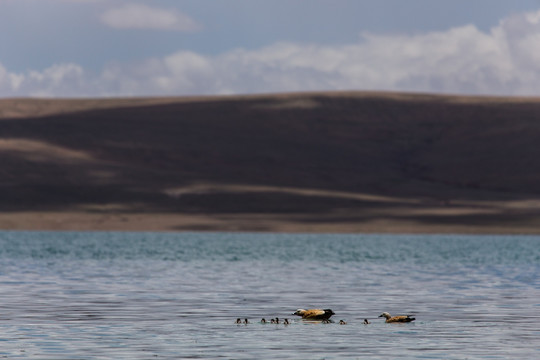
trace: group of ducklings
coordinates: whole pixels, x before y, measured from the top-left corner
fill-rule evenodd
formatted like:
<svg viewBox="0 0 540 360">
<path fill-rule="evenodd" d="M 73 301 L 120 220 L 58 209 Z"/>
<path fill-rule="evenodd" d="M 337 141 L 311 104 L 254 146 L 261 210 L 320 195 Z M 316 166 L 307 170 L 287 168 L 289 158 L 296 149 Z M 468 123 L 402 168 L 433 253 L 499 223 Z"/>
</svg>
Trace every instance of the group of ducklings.
<svg viewBox="0 0 540 360">
<path fill-rule="evenodd" d="M 259 323 L 264 324 L 280 324 L 287 325 L 292 324 L 290 320 L 286 318 L 281 321 L 278 317 L 267 320 L 263 317 Z M 243 320 L 241 318 L 237 318 L 235 322 L 235 324 L 242 324 L 246 325 L 251 323 L 247 318 Z M 344 320 L 339 320 L 338 324 L 341 325 L 345 325 L 348 323 Z M 333 321 L 328 319 L 326 320 L 321 320 L 321 323 L 333 323 Z M 364 319 L 364 324 L 372 324 L 366 319 Z"/>
<path fill-rule="evenodd" d="M 330 317 L 336 314 L 330 309 L 297 309 L 292 315 L 302 316 L 300 317 L 305 320 L 320 321 L 323 323 L 331 323 Z M 414 321 L 416 319 L 407 315 L 391 316 L 388 312 L 384 312 L 378 317 L 384 317 L 386 323 L 405 323 Z M 290 321 L 286 318 L 282 321 L 277 317 L 268 321 L 264 318 L 261 319 L 260 323 L 265 324 L 269 323 L 272 324 L 280 324 L 289 325 Z M 250 323 L 247 318 L 242 321 L 241 318 L 237 318 L 236 324 L 244 324 L 246 325 Z M 348 323 L 343 320 L 339 320 L 339 325 L 345 325 Z M 367 325 L 371 323 L 368 319 L 364 319 L 363 324 Z"/>
<path fill-rule="evenodd" d="M 281 320 L 277 317 L 269 320 L 267 320 L 264 318 L 261 319 L 260 323 L 263 324 L 269 324 L 267 323 L 274 324 L 280 324 L 289 325 L 291 322 L 286 318 L 282 320 Z M 235 323 L 238 324 L 244 324 L 246 325 L 250 323 L 248 319 L 247 318 L 242 321 L 241 318 L 238 318 Z"/>
<path fill-rule="evenodd" d="M 262 318 L 259 323 L 264 324 L 280 324 L 287 325 L 292 324 L 290 320 L 286 318 L 282 320 L 281 321 L 278 317 L 267 320 L 263 318 Z M 242 324 L 246 325 L 251 323 L 246 317 L 243 321 L 241 318 L 237 318 L 235 322 L 235 324 Z M 334 322 L 328 319 L 327 319 L 325 320 L 321 320 L 322 323 L 331 323 Z M 343 320 L 339 320 L 339 325 L 344 325 L 348 323 Z M 366 318 L 364 323 L 369 323 Z"/>
</svg>

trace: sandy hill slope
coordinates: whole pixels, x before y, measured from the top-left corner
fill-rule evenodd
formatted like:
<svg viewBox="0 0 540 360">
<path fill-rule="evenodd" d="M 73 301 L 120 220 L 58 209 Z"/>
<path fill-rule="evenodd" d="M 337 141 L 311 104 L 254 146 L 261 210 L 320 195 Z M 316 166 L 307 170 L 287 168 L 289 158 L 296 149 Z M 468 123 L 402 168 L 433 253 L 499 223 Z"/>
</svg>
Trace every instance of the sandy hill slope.
<svg viewBox="0 0 540 360">
<path fill-rule="evenodd" d="M 381 232 L 439 232 L 540 233 L 540 99 L 442 96 L 415 94 L 350 92 L 218 97 L 103 99 L 72 100 L 0 99 L 0 229 L 155 230 L 215 230 Z"/>
</svg>

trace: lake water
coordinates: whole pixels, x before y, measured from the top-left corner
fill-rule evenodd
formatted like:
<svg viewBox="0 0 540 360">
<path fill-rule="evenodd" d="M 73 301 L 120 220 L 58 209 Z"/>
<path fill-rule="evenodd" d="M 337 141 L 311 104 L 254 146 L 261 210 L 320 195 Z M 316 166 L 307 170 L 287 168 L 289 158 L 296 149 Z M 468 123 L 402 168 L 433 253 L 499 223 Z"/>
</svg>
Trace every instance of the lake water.
<svg viewBox="0 0 540 360">
<path fill-rule="evenodd" d="M 174 359 L 182 358 L 223 359 L 386 359 L 390 358 L 429 359 L 540 359 L 540 237 L 527 236 L 335 235 L 190 233 L 0 232 L 0 358 L 63 359 Z M 296 308 L 333 308 L 335 323 L 306 323 L 291 315 Z M 394 314 L 413 314 L 417 320 L 407 324 L 386 324 L 378 315 L 384 311 Z M 259 324 L 261 317 L 295 318 L 291 325 Z M 236 318 L 249 318 L 249 325 L 235 325 Z M 369 318 L 372 324 L 364 325 L 363 318 Z M 346 320 L 347 325 L 338 325 L 340 319 Z"/>
</svg>

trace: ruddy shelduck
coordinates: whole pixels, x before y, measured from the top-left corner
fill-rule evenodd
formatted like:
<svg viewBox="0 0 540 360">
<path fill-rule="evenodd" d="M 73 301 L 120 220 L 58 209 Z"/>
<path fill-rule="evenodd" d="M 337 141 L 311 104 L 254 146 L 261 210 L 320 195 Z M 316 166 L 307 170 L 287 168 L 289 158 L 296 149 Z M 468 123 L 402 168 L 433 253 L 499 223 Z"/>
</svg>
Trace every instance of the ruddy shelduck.
<svg viewBox="0 0 540 360">
<path fill-rule="evenodd" d="M 402 323 L 411 322 L 415 320 L 415 318 L 411 318 L 409 315 L 391 316 L 388 312 L 384 312 L 378 317 L 382 317 L 386 318 L 386 323 Z"/>
<path fill-rule="evenodd" d="M 298 309 L 292 314 L 294 315 L 301 316 L 303 320 L 304 319 L 309 320 L 328 320 L 331 316 L 335 314 L 331 309 L 307 309 L 309 310 L 302 309 Z"/>
</svg>

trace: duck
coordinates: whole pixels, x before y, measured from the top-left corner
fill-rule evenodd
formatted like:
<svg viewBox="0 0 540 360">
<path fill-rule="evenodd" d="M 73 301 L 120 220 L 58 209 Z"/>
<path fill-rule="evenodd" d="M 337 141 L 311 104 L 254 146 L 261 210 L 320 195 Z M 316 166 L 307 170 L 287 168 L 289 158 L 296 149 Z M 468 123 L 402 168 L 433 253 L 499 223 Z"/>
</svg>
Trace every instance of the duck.
<svg viewBox="0 0 540 360">
<path fill-rule="evenodd" d="M 363 324 L 367 325 L 371 323 L 368 319 L 364 319 Z"/>
<path fill-rule="evenodd" d="M 237 318 L 235 322 L 237 324 L 241 324 L 242 322 L 240 318 Z"/>
<path fill-rule="evenodd" d="M 328 320 L 331 316 L 335 314 L 331 309 L 307 309 L 309 310 L 302 309 L 298 309 L 292 314 L 294 315 L 301 316 L 303 320 L 304 319 L 309 320 Z"/>
<path fill-rule="evenodd" d="M 408 315 L 393 316 L 393 318 L 388 312 L 384 312 L 378 317 L 382 317 L 386 318 L 386 323 L 398 323 L 411 322 L 415 320 L 415 318 L 412 318 Z"/>
<path fill-rule="evenodd" d="M 345 325 L 348 323 L 346 321 L 342 320 L 340 320 L 339 323 L 341 325 Z"/>
<path fill-rule="evenodd" d="M 249 322 L 247 318 L 246 318 L 243 323 L 247 325 L 248 323 L 249 325 Z"/>
<path fill-rule="evenodd" d="M 286 317 L 283 322 L 284 325 L 289 325 L 290 323 L 288 319 Z"/>
<path fill-rule="evenodd" d="M 263 324 L 266 324 L 267 322 L 265 318 L 262 318 L 260 322 Z"/>
</svg>

